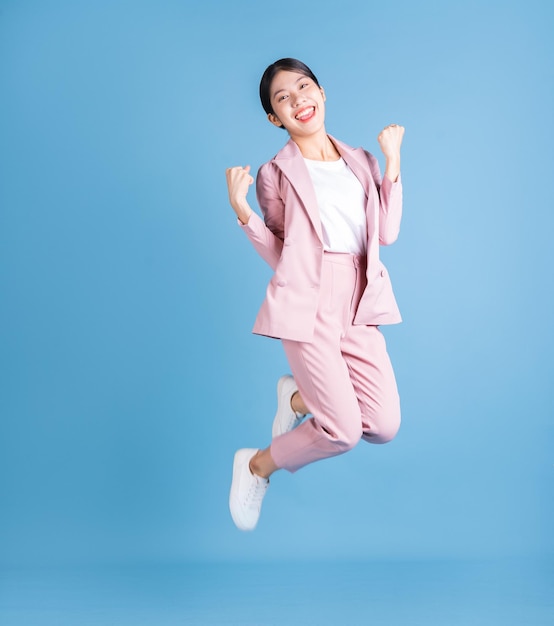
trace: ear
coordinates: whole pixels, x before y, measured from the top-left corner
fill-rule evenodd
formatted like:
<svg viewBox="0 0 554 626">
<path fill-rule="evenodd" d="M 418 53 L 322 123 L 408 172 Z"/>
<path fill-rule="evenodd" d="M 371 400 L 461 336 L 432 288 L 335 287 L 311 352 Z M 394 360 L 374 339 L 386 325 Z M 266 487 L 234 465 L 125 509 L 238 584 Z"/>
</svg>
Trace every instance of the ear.
<svg viewBox="0 0 554 626">
<path fill-rule="evenodd" d="M 280 120 L 279 119 L 275 114 L 269 113 L 267 116 L 268 120 L 274 125 L 280 128 L 284 127 Z"/>
<path fill-rule="evenodd" d="M 320 86 L 320 91 L 322 95 L 323 100 L 324 102 L 326 101 L 326 97 L 325 93 L 324 88 Z"/>
</svg>

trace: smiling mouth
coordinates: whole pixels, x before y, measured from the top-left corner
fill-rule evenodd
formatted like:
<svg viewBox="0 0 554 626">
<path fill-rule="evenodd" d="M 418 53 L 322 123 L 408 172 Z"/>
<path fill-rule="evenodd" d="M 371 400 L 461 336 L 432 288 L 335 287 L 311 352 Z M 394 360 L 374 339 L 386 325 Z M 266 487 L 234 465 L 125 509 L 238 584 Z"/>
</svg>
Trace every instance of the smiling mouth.
<svg viewBox="0 0 554 626">
<path fill-rule="evenodd" d="M 314 106 L 310 106 L 300 111 L 295 117 L 296 120 L 303 122 L 310 120 L 315 114 L 315 108 Z"/>
</svg>

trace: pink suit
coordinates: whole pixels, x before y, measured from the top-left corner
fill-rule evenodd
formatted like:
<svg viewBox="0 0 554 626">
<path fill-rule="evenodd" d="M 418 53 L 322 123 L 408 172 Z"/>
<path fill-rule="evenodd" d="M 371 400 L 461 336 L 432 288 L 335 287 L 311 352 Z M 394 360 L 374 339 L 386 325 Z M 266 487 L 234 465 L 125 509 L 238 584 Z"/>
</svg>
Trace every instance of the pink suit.
<svg viewBox="0 0 554 626">
<path fill-rule="evenodd" d="M 274 439 L 271 445 L 271 455 L 279 467 L 294 471 L 308 463 L 342 453 L 352 448 L 362 437 L 370 442 L 383 443 L 395 436 L 400 423 L 400 408 L 395 379 L 383 337 L 377 326 L 401 321 L 387 271 L 379 259 L 379 244 L 392 244 L 398 236 L 402 209 L 402 182 L 391 183 L 386 177 L 382 183 L 376 158 L 360 148 L 354 149 L 330 137 L 344 160 L 363 185 L 367 198 L 367 257 L 324 252 L 321 226 L 315 192 L 300 150 L 291 139 L 271 161 L 260 167 L 257 178 L 257 198 L 265 220 L 253 213 L 243 229 L 259 253 L 274 271 L 252 332 L 281 339 L 297 386 L 313 416 L 294 430 Z"/>
</svg>

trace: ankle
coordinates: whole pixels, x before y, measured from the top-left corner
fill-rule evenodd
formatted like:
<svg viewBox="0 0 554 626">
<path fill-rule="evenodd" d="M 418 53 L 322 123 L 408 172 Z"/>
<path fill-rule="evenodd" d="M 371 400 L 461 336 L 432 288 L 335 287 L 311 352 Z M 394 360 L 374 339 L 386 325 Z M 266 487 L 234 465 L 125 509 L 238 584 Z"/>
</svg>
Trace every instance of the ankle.
<svg viewBox="0 0 554 626">
<path fill-rule="evenodd" d="M 254 460 L 256 457 L 258 453 L 257 453 L 250 459 L 249 464 L 249 468 L 250 472 L 254 475 L 256 475 L 256 473 L 254 465 Z"/>
<path fill-rule="evenodd" d="M 267 479 L 269 477 L 264 474 L 263 470 L 259 462 L 260 452 L 259 450 L 252 458 L 249 463 L 249 468 L 251 473 L 256 476 Z"/>
<path fill-rule="evenodd" d="M 303 410 L 307 407 L 305 407 L 298 390 L 292 394 L 290 402 L 291 407 L 298 417 L 303 417 L 307 413 Z"/>
</svg>

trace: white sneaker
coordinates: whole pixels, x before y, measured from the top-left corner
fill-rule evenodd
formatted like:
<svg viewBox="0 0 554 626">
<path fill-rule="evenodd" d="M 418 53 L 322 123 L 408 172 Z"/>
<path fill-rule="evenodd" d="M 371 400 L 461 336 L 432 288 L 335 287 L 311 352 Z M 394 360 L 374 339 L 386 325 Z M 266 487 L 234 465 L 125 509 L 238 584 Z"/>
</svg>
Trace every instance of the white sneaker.
<svg viewBox="0 0 554 626">
<path fill-rule="evenodd" d="M 293 377 L 289 375 L 285 375 L 280 378 L 277 385 L 277 411 L 273 422 L 272 433 L 273 438 L 283 434 L 292 430 L 299 425 L 305 416 L 297 414 L 291 407 L 291 399 L 293 395 L 298 389 Z"/>
<path fill-rule="evenodd" d="M 269 485 L 269 480 L 252 474 L 249 467 L 249 462 L 259 450 L 246 448 L 237 450 L 234 457 L 232 485 L 230 490 L 229 505 L 232 518 L 235 524 L 240 530 L 246 531 L 255 530 L 259 517 L 263 498 Z"/>
</svg>

